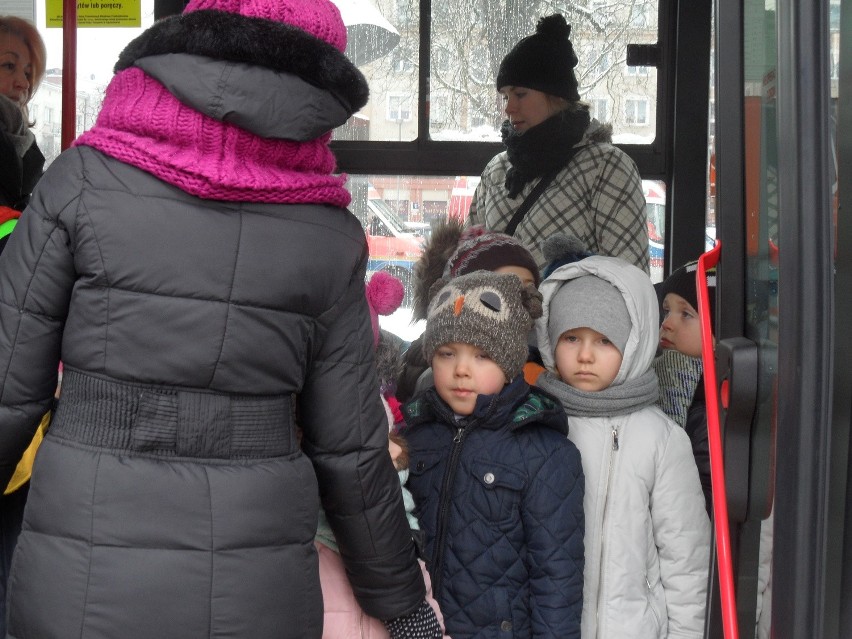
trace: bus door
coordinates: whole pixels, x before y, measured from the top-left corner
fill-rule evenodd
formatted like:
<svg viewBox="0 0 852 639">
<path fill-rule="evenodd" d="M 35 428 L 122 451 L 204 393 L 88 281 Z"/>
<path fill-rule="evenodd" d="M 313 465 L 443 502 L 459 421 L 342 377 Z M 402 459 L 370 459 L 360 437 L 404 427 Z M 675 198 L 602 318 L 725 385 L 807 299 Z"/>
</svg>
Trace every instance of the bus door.
<svg viewBox="0 0 852 639">
<path fill-rule="evenodd" d="M 794 0 L 718 0 L 716 8 L 716 147 L 717 235 L 722 245 L 717 290 L 717 385 L 727 384 L 722 403 L 725 469 L 732 539 L 738 630 L 741 637 L 848 637 L 838 630 L 846 496 L 850 391 L 835 384 L 833 355 L 840 341 L 851 342 L 848 328 L 835 335 L 835 304 L 852 304 L 852 279 L 845 273 L 834 274 L 832 188 L 830 121 L 837 104 L 827 62 L 836 41 L 828 17 L 841 0 L 817 0 L 803 4 Z M 711 601 L 708 636 L 723 636 L 719 601 Z M 832 424 L 832 393 L 841 392 L 845 422 Z"/>
</svg>

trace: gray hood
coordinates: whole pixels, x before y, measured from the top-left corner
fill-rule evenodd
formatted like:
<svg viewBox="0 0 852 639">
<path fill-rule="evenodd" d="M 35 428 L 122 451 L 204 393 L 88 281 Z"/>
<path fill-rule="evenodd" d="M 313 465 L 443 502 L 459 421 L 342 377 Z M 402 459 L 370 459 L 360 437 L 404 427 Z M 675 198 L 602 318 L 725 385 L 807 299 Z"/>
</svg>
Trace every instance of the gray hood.
<svg viewBox="0 0 852 639">
<path fill-rule="evenodd" d="M 301 141 L 313 140 L 345 123 L 349 116 L 349 109 L 331 92 L 313 85 L 294 74 L 256 65 L 185 53 L 168 53 L 140 58 L 133 64 L 161 83 L 182 103 L 212 118 L 238 126 L 261 137 Z"/>
<path fill-rule="evenodd" d="M 632 325 L 625 347 L 621 367 L 614 381 L 613 386 L 638 378 L 649 369 L 655 356 L 659 340 L 659 313 L 657 299 L 652 283 L 645 272 L 619 258 L 600 256 L 594 256 L 565 265 L 557 269 L 540 285 L 539 289 L 543 296 L 543 316 L 536 321 L 537 340 L 543 363 L 548 370 L 555 372 L 554 351 L 555 345 L 551 343 L 547 328 L 550 315 L 550 303 L 553 296 L 565 282 L 586 275 L 594 275 L 610 283 L 620 291 L 626 304 Z M 583 299 L 576 302 L 582 304 Z"/>
</svg>

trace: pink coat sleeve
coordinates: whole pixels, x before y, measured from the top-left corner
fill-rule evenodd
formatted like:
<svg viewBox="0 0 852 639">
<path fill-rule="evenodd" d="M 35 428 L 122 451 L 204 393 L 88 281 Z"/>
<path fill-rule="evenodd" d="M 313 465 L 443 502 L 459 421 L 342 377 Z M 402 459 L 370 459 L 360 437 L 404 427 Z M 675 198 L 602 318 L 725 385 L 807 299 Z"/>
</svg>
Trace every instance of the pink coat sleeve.
<svg viewBox="0 0 852 639">
<path fill-rule="evenodd" d="M 319 558 L 319 568 L 324 607 L 324 616 L 323 639 L 389 639 L 389 635 L 381 621 L 367 615 L 360 608 L 354 596 L 339 555 L 321 543 L 315 542 Z M 420 565 L 427 591 L 426 599 L 433 608 L 442 627 L 443 619 L 438 605 L 432 596 L 431 580 L 424 564 L 421 560 Z M 443 639 L 451 639 L 445 634 Z"/>
</svg>

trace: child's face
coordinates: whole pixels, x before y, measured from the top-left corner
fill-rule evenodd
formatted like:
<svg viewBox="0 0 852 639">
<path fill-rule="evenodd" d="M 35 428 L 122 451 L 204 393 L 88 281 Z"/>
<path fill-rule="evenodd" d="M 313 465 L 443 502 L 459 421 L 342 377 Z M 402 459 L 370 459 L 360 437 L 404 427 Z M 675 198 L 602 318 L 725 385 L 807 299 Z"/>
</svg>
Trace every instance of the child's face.
<svg viewBox="0 0 852 639">
<path fill-rule="evenodd" d="M 394 440 L 389 438 L 388 443 L 388 448 L 390 455 L 395 467 L 399 470 L 399 461 L 403 451 L 402 447 Z"/>
<path fill-rule="evenodd" d="M 555 349 L 555 361 L 558 374 L 564 382 L 577 389 L 589 392 L 599 391 L 609 387 L 617 375 L 622 362 L 622 355 L 614 344 L 604 335 L 588 327 L 570 329 L 561 335 Z"/>
<path fill-rule="evenodd" d="M 498 268 L 493 272 L 500 273 L 504 273 L 513 274 L 519 277 L 524 285 L 535 285 L 535 279 L 533 273 L 528 268 L 521 266 L 507 265 Z"/>
<path fill-rule="evenodd" d="M 439 395 L 457 415 L 469 415 L 473 412 L 477 396 L 494 394 L 499 392 L 507 382 L 504 372 L 483 350 L 470 344 L 456 342 L 441 345 L 437 348 L 431 362 L 435 388 Z"/>
<path fill-rule="evenodd" d="M 663 302 L 663 320 L 660 331 L 660 345 L 661 349 L 676 350 L 688 356 L 697 357 L 701 356 L 701 331 L 698 313 L 686 299 L 674 293 L 668 293 Z"/>
</svg>

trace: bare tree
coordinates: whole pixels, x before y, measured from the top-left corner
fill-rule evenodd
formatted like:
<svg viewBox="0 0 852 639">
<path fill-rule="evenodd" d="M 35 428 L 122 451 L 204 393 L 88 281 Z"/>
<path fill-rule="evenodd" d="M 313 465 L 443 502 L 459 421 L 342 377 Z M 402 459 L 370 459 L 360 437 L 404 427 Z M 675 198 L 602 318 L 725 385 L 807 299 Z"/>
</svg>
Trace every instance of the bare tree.
<svg viewBox="0 0 852 639">
<path fill-rule="evenodd" d="M 430 87 L 432 129 L 470 130 L 483 125 L 496 129 L 503 119 L 502 108 L 494 83 L 501 60 L 517 41 L 534 32 L 538 17 L 560 11 L 572 27 L 572 40 L 579 62 L 576 70 L 581 98 L 604 95 L 611 101 L 613 114 L 629 91 L 648 91 L 653 74 L 645 72 L 630 74 L 625 65 L 627 44 L 633 42 L 656 42 L 657 0 L 589 0 L 585 2 L 557 0 L 433 0 Z M 409 93 L 412 97 L 412 108 L 416 107 L 419 34 L 419 4 L 417 0 L 377 0 L 378 8 L 400 33 L 400 42 L 391 53 L 365 67 L 365 73 L 379 92 Z"/>
</svg>

